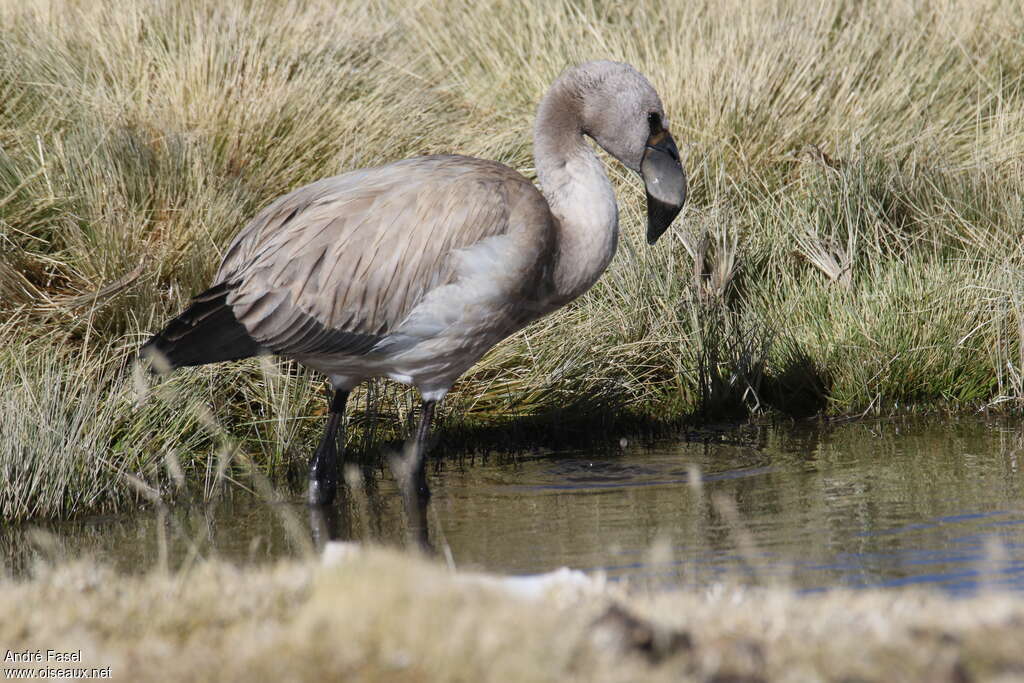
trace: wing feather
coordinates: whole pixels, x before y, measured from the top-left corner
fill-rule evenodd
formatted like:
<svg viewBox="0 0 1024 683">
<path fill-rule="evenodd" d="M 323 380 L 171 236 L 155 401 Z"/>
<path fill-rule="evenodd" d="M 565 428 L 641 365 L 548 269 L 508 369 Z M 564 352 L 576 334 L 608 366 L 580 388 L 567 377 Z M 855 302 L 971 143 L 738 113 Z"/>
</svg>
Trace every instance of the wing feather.
<svg viewBox="0 0 1024 683">
<path fill-rule="evenodd" d="M 428 292 L 451 281 L 455 275 L 452 254 L 490 237 L 518 230 L 547 227 L 548 215 L 545 200 L 531 183 L 511 169 L 498 163 L 464 157 L 421 157 L 373 169 L 362 170 L 319 181 L 281 197 L 254 218 L 229 246 L 216 278 L 230 287 L 228 302 L 240 322 L 258 342 L 280 353 L 365 353 L 395 330 Z"/>
</svg>

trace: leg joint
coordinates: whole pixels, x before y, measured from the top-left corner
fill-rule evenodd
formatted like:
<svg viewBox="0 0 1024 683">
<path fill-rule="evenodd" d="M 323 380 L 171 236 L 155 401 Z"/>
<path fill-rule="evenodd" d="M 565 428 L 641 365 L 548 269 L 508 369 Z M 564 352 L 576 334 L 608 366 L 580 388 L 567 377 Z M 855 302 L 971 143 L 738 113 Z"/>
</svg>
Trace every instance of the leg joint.
<svg viewBox="0 0 1024 683">
<path fill-rule="evenodd" d="M 330 412 L 333 413 L 343 414 L 346 406 L 349 394 L 349 390 L 334 390 L 330 402 Z"/>
</svg>

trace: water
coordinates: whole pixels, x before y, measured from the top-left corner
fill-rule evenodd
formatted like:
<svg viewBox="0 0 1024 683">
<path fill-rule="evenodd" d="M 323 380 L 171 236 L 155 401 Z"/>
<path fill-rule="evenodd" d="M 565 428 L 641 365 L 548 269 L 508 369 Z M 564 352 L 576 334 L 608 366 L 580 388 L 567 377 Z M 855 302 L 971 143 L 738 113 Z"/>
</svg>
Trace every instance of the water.
<svg viewBox="0 0 1024 683">
<path fill-rule="evenodd" d="M 446 543 L 457 565 L 518 574 L 548 571 L 563 566 L 605 573 L 610 578 L 670 585 L 702 586 L 722 579 L 790 585 L 805 591 L 842 587 L 925 585 L 959 595 L 985 586 L 1024 590 L 1024 423 L 1002 420 L 948 419 L 852 423 L 836 426 L 752 426 L 703 432 L 650 448 L 627 445 L 599 455 L 582 451 L 450 461 L 432 475 L 431 532 L 435 543 Z M 308 511 L 299 503 L 270 504 L 237 494 L 210 508 L 180 509 L 161 516 L 150 512 L 132 517 L 103 517 L 36 528 L 21 526 L 0 529 L 0 556 L 10 572 L 25 573 L 38 556 L 76 556 L 87 553 L 133 571 L 156 566 L 163 551 L 173 567 L 210 555 L 257 563 L 302 552 L 309 533 Z M 366 499 L 348 496 L 339 508 L 340 537 L 399 544 L 404 537 L 400 500 L 389 476 L 371 479 Z"/>
</svg>

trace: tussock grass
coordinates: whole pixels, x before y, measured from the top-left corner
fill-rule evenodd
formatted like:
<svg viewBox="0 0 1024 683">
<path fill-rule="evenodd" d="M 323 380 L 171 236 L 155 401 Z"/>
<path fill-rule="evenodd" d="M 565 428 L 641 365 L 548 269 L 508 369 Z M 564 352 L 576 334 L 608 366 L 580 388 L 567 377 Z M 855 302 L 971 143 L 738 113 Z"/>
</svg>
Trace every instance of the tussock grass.
<svg viewBox="0 0 1024 683">
<path fill-rule="evenodd" d="M 186 372 L 170 381 L 173 395 L 136 408 L 128 359 L 137 346 L 208 283 L 225 243 L 258 209 L 283 192 L 325 175 L 422 153 L 457 152 L 502 160 L 530 175 L 532 109 L 548 84 L 566 65 L 597 57 L 629 61 L 646 73 L 661 91 L 691 174 L 691 203 L 680 226 L 653 250 L 642 243 L 643 205 L 638 181 L 617 166 L 610 169 L 620 197 L 623 240 L 612 268 L 585 298 L 502 344 L 459 383 L 446 408 L 463 423 L 489 423 L 526 416 L 614 413 L 654 419 L 777 411 L 785 414 L 887 412 L 908 406 L 1018 409 L 1024 394 L 1022 334 L 1024 197 L 1024 8 L 1008 0 L 900 2 L 634 2 L 347 2 L 203 3 L 186 0 L 117 3 L 0 1 L 0 377 L 4 378 L 0 466 L 21 484 L 0 489 L 0 511 L 6 519 L 116 506 L 137 494 L 122 473 L 131 472 L 159 490 L 168 482 L 161 453 L 178 453 L 189 471 L 210 472 L 225 435 L 205 427 L 197 406 L 207 406 L 239 446 L 269 472 L 298 467 L 313 442 L 322 405 L 318 387 L 286 364 L 268 369 L 255 362 Z M 401 434 L 410 396 L 376 384 L 356 400 L 355 426 L 383 415 L 379 433 L 354 432 L 359 450 Z"/>
<path fill-rule="evenodd" d="M 110 667 L 113 680 L 235 680 L 486 681 L 712 681 L 823 680 L 906 681 L 1016 680 L 1020 674 L 1019 631 L 1024 612 L 1022 600 L 999 592 L 955 601 L 937 594 L 889 591 L 837 592 L 798 596 L 783 588 L 746 589 L 721 586 L 702 592 L 596 587 L 583 591 L 554 588 L 535 601 L 515 596 L 498 587 L 498 583 L 448 571 L 408 555 L 369 549 L 333 568 L 302 561 L 246 570 L 219 562 L 202 562 L 185 572 L 126 576 L 84 562 L 40 571 L 34 580 L 0 583 L 0 638 L 10 650 L 82 650 L 83 667 Z"/>
</svg>

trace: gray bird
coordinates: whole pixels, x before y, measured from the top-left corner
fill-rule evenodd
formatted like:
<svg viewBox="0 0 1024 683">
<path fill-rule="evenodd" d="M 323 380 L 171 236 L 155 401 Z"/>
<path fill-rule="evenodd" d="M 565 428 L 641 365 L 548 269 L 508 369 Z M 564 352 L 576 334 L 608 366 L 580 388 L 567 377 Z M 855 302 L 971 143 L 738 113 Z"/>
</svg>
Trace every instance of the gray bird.
<svg viewBox="0 0 1024 683">
<path fill-rule="evenodd" d="M 501 340 L 585 293 L 610 264 L 618 242 L 618 210 L 613 188 L 587 137 L 642 177 L 646 187 L 648 213 L 647 240 L 652 245 L 682 210 L 688 183 L 658 94 L 645 77 L 627 64 L 599 60 L 565 70 L 539 103 L 534 130 L 534 154 L 540 189 L 516 171 L 497 162 L 461 156 L 423 156 L 320 180 L 283 195 L 258 214 L 230 243 L 211 287 L 140 349 L 162 371 L 271 353 L 291 358 L 328 376 L 332 388 L 326 430 L 310 461 L 308 499 L 311 504 L 328 504 L 336 494 L 339 450 L 343 447 L 342 417 L 350 390 L 366 379 L 383 376 L 416 387 L 422 395 L 421 419 L 402 473 L 424 498 L 428 495 L 423 458 L 434 408 L 460 376 Z"/>
</svg>

